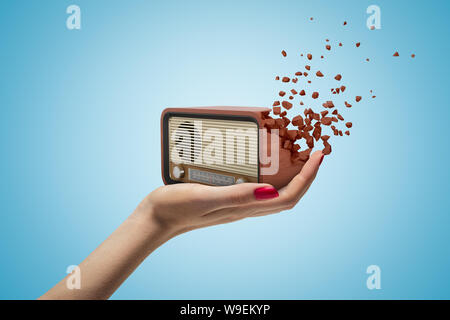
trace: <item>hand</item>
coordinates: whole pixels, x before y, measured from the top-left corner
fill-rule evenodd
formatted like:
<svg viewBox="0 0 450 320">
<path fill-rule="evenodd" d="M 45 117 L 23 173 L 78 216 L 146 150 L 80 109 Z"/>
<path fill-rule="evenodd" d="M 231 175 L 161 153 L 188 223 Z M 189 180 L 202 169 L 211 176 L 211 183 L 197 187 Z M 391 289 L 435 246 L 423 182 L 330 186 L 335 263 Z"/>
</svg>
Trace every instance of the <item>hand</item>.
<svg viewBox="0 0 450 320">
<path fill-rule="evenodd" d="M 195 229 L 208 226 L 231 222 L 245 218 L 266 215 L 293 208 L 306 192 L 312 183 L 323 159 L 322 151 L 316 151 L 306 163 L 299 174 L 293 178 L 290 183 L 279 191 L 267 184 L 246 183 L 229 186 L 209 186 L 198 184 L 192 184 L 182 183 L 160 187 L 148 195 L 141 203 L 135 211 L 133 215 L 156 224 L 175 235 Z"/>
</svg>

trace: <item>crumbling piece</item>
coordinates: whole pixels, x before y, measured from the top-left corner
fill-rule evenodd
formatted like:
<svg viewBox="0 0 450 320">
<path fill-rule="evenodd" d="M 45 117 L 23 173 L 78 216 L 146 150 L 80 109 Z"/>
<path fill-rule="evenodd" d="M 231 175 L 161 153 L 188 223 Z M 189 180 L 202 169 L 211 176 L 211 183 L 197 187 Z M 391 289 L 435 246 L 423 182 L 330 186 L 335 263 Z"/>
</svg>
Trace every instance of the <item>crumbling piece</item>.
<svg viewBox="0 0 450 320">
<path fill-rule="evenodd" d="M 317 71 L 316 74 L 317 77 L 323 77 L 324 76 L 321 71 Z"/>
<path fill-rule="evenodd" d="M 281 79 L 283 80 L 281 81 L 286 83 L 290 81 L 290 78 L 288 77 L 284 77 Z"/>
<path fill-rule="evenodd" d="M 282 106 L 286 109 L 288 110 L 292 108 L 293 105 L 291 105 L 293 104 L 287 101 L 282 101 Z"/>
<path fill-rule="evenodd" d="M 332 118 L 330 117 L 322 117 L 321 122 L 324 125 L 331 125 L 332 121 Z"/>
<path fill-rule="evenodd" d="M 393 55 L 394 57 L 398 57 L 399 55 L 398 51 L 397 53 L 396 51 Z"/>
<path fill-rule="evenodd" d="M 326 45 L 325 47 L 327 50 L 331 50 L 331 46 L 330 45 Z"/>
<path fill-rule="evenodd" d="M 276 75 L 275 80 L 280 80 L 280 78 L 281 77 L 277 76 Z"/>
<path fill-rule="evenodd" d="M 279 115 L 281 112 L 281 107 L 277 106 L 274 106 L 273 108 L 273 112 L 275 115 Z M 278 100 L 278 104 L 279 106 L 279 102 Z"/>
<path fill-rule="evenodd" d="M 345 102 L 345 105 L 347 108 L 351 108 L 353 106 L 346 101 Z"/>
<path fill-rule="evenodd" d="M 280 98 L 281 97 L 283 97 L 286 93 L 287 92 L 281 91 L 279 93 Z"/>
<path fill-rule="evenodd" d="M 348 131 L 345 131 L 345 133 L 348 137 L 350 135 L 350 131 L 346 130 Z"/>
<path fill-rule="evenodd" d="M 323 148 L 322 153 L 325 155 L 329 155 L 332 151 L 331 145 L 327 142 L 329 141 L 323 141 L 324 149 Z"/>
<path fill-rule="evenodd" d="M 280 105 L 280 101 L 274 101 L 273 106 L 276 107 L 274 106 L 279 106 Z"/>
<path fill-rule="evenodd" d="M 297 76 L 301 76 L 302 74 L 302 72 L 296 72 L 295 75 Z"/>
<path fill-rule="evenodd" d="M 286 57 L 287 55 L 287 54 L 285 50 L 284 50 L 280 53 L 284 56 L 282 57 Z"/>
<path fill-rule="evenodd" d="M 300 115 L 295 116 L 292 120 L 292 124 L 295 126 L 299 126 L 304 125 L 303 117 Z"/>
<path fill-rule="evenodd" d="M 296 93 L 298 92 L 294 89 L 291 89 L 291 93 L 294 95 L 298 94 Z"/>
<path fill-rule="evenodd" d="M 315 99 L 317 99 L 319 97 L 319 93 L 317 92 L 313 92 L 312 94 L 312 98 Z"/>
<path fill-rule="evenodd" d="M 355 102 L 358 102 L 363 98 L 360 96 L 356 96 L 355 100 L 357 101 Z"/>
<path fill-rule="evenodd" d="M 312 54 L 308 53 L 307 56 L 307 57 L 310 61 L 312 58 Z"/>
<path fill-rule="evenodd" d="M 305 90 L 301 90 L 299 94 L 299 95 L 304 96 L 305 96 L 306 92 L 305 94 Z"/>
<path fill-rule="evenodd" d="M 356 45 L 356 47 L 360 47 L 360 42 L 357 42 Z"/>
<path fill-rule="evenodd" d="M 348 122 L 345 124 L 347 128 L 352 128 L 352 122 Z"/>
<path fill-rule="evenodd" d="M 307 66 L 306 64 L 305 69 L 309 71 L 311 68 L 308 64 Z"/>
<path fill-rule="evenodd" d="M 342 75 L 341 74 L 337 74 L 334 78 L 335 80 L 340 81 L 342 79 Z"/>
</svg>

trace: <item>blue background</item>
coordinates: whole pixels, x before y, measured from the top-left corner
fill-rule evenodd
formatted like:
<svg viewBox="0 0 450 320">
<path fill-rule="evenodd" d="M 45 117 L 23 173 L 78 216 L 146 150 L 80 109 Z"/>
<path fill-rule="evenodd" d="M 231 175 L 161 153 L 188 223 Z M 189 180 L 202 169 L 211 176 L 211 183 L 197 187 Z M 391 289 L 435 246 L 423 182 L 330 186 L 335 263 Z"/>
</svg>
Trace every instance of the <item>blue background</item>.
<svg viewBox="0 0 450 320">
<path fill-rule="evenodd" d="M 280 87 L 273 77 L 303 69 L 299 52 L 311 52 L 316 57 L 324 51 L 325 38 L 345 44 L 321 61 L 311 62 L 326 74 L 343 73 L 349 96 L 360 94 L 364 100 L 342 114 L 354 123 L 351 136 L 333 140 L 333 153 L 327 157 L 313 186 L 297 207 L 288 212 L 199 230 L 174 238 L 152 254 L 112 297 L 118 299 L 189 299 L 242 298 L 269 299 L 338 298 L 347 299 L 450 298 L 448 123 L 450 114 L 448 102 L 449 50 L 448 1 L 155 1 L 3 1 L 0 5 L 0 188 L 0 253 L 0 299 L 35 299 L 63 278 L 68 265 L 78 264 L 126 218 L 145 195 L 161 185 L 159 116 L 165 107 L 207 105 L 270 106 Z M 366 7 L 371 4 L 380 5 L 382 30 L 371 31 L 366 28 Z M 66 8 L 73 3 L 81 6 L 82 30 L 66 29 Z M 381 290 L 366 289 L 366 268 L 373 263 L 381 267 Z M 331 81 L 321 80 L 314 85 L 324 92 L 329 91 Z M 373 89 L 378 98 L 368 99 L 368 89 Z M 284 60 L 279 51 L 289 51 Z M 356 40 L 362 43 L 359 49 L 354 48 Z M 391 57 L 396 50 L 401 57 Z"/>
</svg>

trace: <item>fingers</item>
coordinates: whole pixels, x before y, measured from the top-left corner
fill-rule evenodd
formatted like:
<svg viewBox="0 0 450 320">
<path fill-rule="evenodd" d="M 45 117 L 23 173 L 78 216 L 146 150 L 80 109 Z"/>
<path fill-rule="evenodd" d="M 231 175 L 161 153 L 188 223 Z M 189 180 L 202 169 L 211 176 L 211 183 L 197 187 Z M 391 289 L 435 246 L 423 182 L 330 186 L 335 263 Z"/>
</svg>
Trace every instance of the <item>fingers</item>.
<svg viewBox="0 0 450 320">
<path fill-rule="evenodd" d="M 243 202 L 238 206 L 224 206 L 221 210 L 217 210 L 208 214 L 208 220 L 221 219 L 231 216 L 235 220 L 250 216 L 257 216 L 270 214 L 293 208 L 310 187 L 318 171 L 320 164 L 323 159 L 323 155 L 321 151 L 316 151 L 306 163 L 299 174 L 292 179 L 290 183 L 279 192 L 279 196 L 274 198 L 263 201 L 250 201 L 247 203 Z M 257 186 L 261 186 L 261 184 L 256 184 Z M 249 185 L 256 185 L 254 184 L 246 184 Z"/>
</svg>

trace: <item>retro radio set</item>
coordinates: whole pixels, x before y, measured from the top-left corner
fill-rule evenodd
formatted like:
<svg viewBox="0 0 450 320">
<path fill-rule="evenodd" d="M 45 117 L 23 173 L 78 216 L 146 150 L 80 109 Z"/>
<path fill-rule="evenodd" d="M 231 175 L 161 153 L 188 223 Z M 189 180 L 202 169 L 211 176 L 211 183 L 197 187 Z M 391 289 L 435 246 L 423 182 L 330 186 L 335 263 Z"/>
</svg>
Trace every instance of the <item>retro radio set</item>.
<svg viewBox="0 0 450 320">
<path fill-rule="evenodd" d="M 161 118 L 162 178 L 165 184 L 183 183 L 199 183 L 218 186 L 229 185 L 247 182 L 268 183 L 277 188 L 285 186 L 301 169 L 304 163 L 292 163 L 289 150 L 281 148 L 277 132 L 268 132 L 264 127 L 264 118 L 271 112 L 269 108 L 249 107 L 196 107 L 192 108 L 168 108 L 163 111 Z"/>
</svg>

